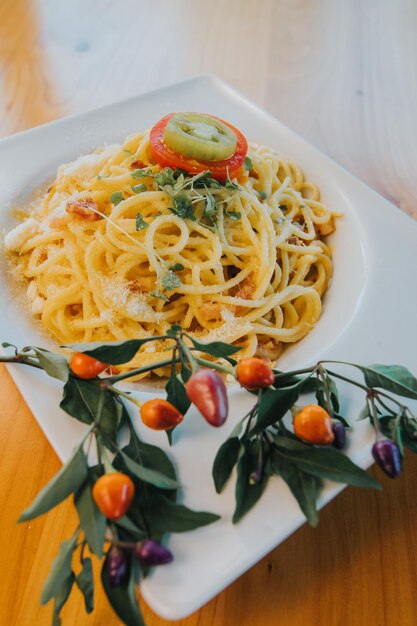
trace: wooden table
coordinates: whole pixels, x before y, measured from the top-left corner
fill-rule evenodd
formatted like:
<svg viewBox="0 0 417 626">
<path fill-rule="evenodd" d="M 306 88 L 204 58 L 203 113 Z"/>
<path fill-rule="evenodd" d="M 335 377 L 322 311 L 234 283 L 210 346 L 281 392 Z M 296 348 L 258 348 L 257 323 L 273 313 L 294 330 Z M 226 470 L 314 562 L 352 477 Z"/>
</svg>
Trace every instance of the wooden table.
<svg viewBox="0 0 417 626">
<path fill-rule="evenodd" d="M 330 0 L 213 0 L 206 2 L 195 0 L 112 1 L 74 0 L 70 4 L 48 0 L 4 0 L 0 5 L 0 131 L 1 137 L 59 117 L 132 96 L 198 73 L 211 72 L 224 78 L 411 215 L 417 217 L 415 164 L 417 160 L 417 37 L 417 12 L 414 0 L 345 2 Z M 192 626 L 319 626 L 409 626 L 417 624 L 415 592 L 417 581 L 417 499 L 414 494 L 417 459 L 407 455 L 405 473 L 394 482 L 373 471 L 385 488 L 381 494 L 347 489 L 323 511 L 316 531 L 305 526 L 197 613 L 177 624 Z M 9 626 L 42 626 L 50 623 L 51 607 L 39 608 L 40 591 L 61 541 L 69 535 L 76 519 L 69 501 L 33 523 L 17 526 L 18 515 L 61 465 L 4 368 L 0 368 L 0 436 L 1 552 L 0 623 Z M 63 612 L 63 625 L 112 625 L 118 623 L 101 592 L 96 593 L 96 609 L 92 617 L 85 616 L 80 594 L 75 591 Z M 145 616 L 150 626 L 167 624 L 144 607 Z"/>
</svg>

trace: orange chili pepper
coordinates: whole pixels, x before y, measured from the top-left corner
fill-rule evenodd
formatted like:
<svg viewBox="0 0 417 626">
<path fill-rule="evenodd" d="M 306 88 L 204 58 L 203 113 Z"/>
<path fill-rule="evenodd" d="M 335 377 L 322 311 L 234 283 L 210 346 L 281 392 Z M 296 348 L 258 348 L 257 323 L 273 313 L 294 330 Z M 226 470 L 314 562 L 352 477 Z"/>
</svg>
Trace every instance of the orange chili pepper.
<svg viewBox="0 0 417 626">
<path fill-rule="evenodd" d="M 333 423 L 329 414 L 319 405 L 311 404 L 304 407 L 296 413 L 293 419 L 294 431 L 295 435 L 300 439 L 308 443 L 319 445 L 327 445 L 333 443 L 335 436 L 332 427 Z"/>
<path fill-rule="evenodd" d="M 118 472 L 113 472 L 101 476 L 95 483 L 92 490 L 92 495 L 95 502 L 100 511 L 110 520 L 116 520 L 124 516 L 130 506 L 134 496 L 135 487 L 133 482 L 130 477 L 125 474 Z"/>
<path fill-rule="evenodd" d="M 71 358 L 69 366 L 71 370 L 78 378 L 87 379 L 95 378 L 97 376 L 109 367 L 108 365 L 97 360 L 81 352 L 75 352 Z"/>
<path fill-rule="evenodd" d="M 252 390 L 267 387 L 273 384 L 275 379 L 272 369 L 264 360 L 256 357 L 249 358 L 243 359 L 237 364 L 236 370 L 237 378 L 240 384 L 247 389 Z"/>
<path fill-rule="evenodd" d="M 183 419 L 183 415 L 169 402 L 163 399 L 153 399 L 145 402 L 141 407 L 140 411 L 142 422 L 150 428 L 157 430 L 168 430 L 178 425 Z"/>
</svg>

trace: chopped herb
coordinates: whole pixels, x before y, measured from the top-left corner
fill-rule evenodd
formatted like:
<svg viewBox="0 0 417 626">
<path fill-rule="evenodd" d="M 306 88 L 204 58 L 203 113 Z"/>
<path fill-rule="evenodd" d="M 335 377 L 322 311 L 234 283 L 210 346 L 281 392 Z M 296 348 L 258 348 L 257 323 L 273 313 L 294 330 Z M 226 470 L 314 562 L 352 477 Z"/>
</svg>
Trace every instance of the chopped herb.
<svg viewBox="0 0 417 626">
<path fill-rule="evenodd" d="M 128 156 L 131 156 L 132 155 L 132 151 L 128 149 L 123 149 L 122 152 Z"/>
<path fill-rule="evenodd" d="M 124 197 L 122 192 L 118 191 L 111 194 L 109 199 L 112 204 L 117 205 L 122 201 L 124 200 Z"/>
<path fill-rule="evenodd" d="M 146 222 L 145 222 L 141 213 L 137 213 L 136 220 L 136 231 L 139 231 L 144 229 L 148 227 L 150 225 Z"/>
<path fill-rule="evenodd" d="M 150 170 L 147 168 L 143 168 L 139 169 L 136 169 L 131 172 L 131 176 L 135 179 L 138 179 L 150 176 L 151 174 Z"/>
<path fill-rule="evenodd" d="M 288 208 L 287 205 L 283 204 L 282 205 L 280 204 L 279 206 L 280 210 L 284 212 L 287 211 Z"/>
<path fill-rule="evenodd" d="M 133 192 L 137 194 L 147 191 L 147 186 L 143 183 L 139 183 L 141 184 L 133 185 L 131 188 Z"/>
<path fill-rule="evenodd" d="M 165 295 L 161 293 L 158 291 L 154 291 L 150 293 L 150 296 L 157 298 L 163 301 L 168 302 L 169 300 L 169 298 Z"/>
<path fill-rule="evenodd" d="M 221 183 L 212 177 L 211 171 L 206 171 L 201 173 L 198 178 L 193 184 L 194 188 L 221 188 Z"/>
<path fill-rule="evenodd" d="M 265 192 L 259 191 L 257 192 L 261 200 L 263 201 L 267 199 L 267 194 Z"/>
<path fill-rule="evenodd" d="M 96 177 L 97 180 L 101 180 L 102 179 L 107 178 L 111 175 L 109 174 L 98 174 Z"/>
<path fill-rule="evenodd" d="M 236 221 L 240 219 L 241 217 L 241 212 L 238 212 L 230 211 L 225 213 L 225 216 L 230 218 L 232 220 Z"/>
<path fill-rule="evenodd" d="M 173 198 L 173 207 L 169 209 L 175 214 L 180 217 L 184 219 L 189 219 L 196 222 L 196 217 L 195 217 L 192 203 L 189 197 L 185 194 L 181 194 Z"/>
<path fill-rule="evenodd" d="M 185 269 L 185 267 L 180 263 L 175 263 L 175 264 L 169 267 L 169 270 L 173 272 L 175 272 L 180 271 Z"/>
<path fill-rule="evenodd" d="M 280 218 L 276 218 L 275 217 L 274 222 L 280 225 L 286 221 L 286 218 L 281 217 Z"/>
<path fill-rule="evenodd" d="M 246 156 L 243 163 L 245 169 L 249 172 L 253 169 L 253 166 L 252 161 L 250 157 Z"/>
<path fill-rule="evenodd" d="M 168 270 L 168 272 L 163 276 L 162 280 L 162 284 L 163 288 L 167 291 L 171 291 L 179 287 L 182 283 L 182 282 L 178 275 L 172 270 Z"/>
</svg>

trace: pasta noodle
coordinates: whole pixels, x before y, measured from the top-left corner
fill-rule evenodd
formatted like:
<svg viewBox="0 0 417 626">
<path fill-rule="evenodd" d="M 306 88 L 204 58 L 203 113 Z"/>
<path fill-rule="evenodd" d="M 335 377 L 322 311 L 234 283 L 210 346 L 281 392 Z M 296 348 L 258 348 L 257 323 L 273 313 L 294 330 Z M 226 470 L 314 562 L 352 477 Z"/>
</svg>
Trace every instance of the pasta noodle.
<svg viewBox="0 0 417 626">
<path fill-rule="evenodd" d="M 61 343 L 121 340 L 163 334 L 171 324 L 178 323 L 193 336 L 204 341 L 222 340 L 240 345 L 239 357 L 256 355 L 276 361 L 283 345 L 300 340 L 309 332 L 320 316 L 323 295 L 330 283 L 332 272 L 331 253 L 322 238 L 334 230 L 335 213 L 321 203 L 318 188 L 306 179 L 295 163 L 282 161 L 273 150 L 264 146 L 249 145 L 250 171 L 242 170 L 236 179 L 220 185 L 206 174 L 193 176 L 165 170 L 149 161 L 149 133 L 130 136 L 122 146 L 112 145 L 59 167 L 57 177 L 45 195 L 29 211 L 25 220 L 5 236 L 5 247 L 13 255 L 19 271 L 28 281 L 27 292 L 33 314 L 39 317 L 47 330 Z M 129 365 L 134 368 L 167 359 L 169 344 L 161 340 L 144 346 Z"/>
</svg>

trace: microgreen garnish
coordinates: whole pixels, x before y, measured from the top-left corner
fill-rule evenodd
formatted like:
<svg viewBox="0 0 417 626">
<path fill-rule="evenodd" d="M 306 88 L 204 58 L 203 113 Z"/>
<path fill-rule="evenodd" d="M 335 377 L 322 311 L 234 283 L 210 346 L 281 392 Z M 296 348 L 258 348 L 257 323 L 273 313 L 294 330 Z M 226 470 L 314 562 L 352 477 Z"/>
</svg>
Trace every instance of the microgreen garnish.
<svg viewBox="0 0 417 626">
<path fill-rule="evenodd" d="M 284 212 L 286 212 L 288 208 L 287 205 L 283 204 L 280 204 L 279 207 L 280 210 Z"/>
<path fill-rule="evenodd" d="M 170 269 L 168 270 L 175 272 L 180 271 L 185 269 L 184 265 L 183 265 L 180 263 L 176 263 L 168 268 Z"/>
<path fill-rule="evenodd" d="M 128 149 L 123 149 L 122 151 L 126 156 L 130 156 L 132 155 L 132 151 Z"/>
<path fill-rule="evenodd" d="M 97 180 L 99 180 L 107 178 L 111 175 L 109 174 L 98 174 L 96 177 Z"/>
<path fill-rule="evenodd" d="M 141 213 L 137 213 L 136 220 L 136 231 L 139 231 L 147 228 L 150 225 L 146 222 L 145 222 Z"/>
<path fill-rule="evenodd" d="M 267 194 L 265 192 L 261 191 L 257 191 L 258 194 L 261 200 L 263 201 L 267 199 Z"/>
<path fill-rule="evenodd" d="M 72 537 L 63 542 L 42 593 L 42 602 L 55 601 L 53 623 L 59 624 L 59 614 L 75 583 L 84 595 L 87 611 L 92 610 L 93 567 L 85 548 L 103 562 L 102 584 L 113 608 L 125 625 L 144 624 L 134 590 L 135 584 L 147 574 L 149 562 L 144 561 L 144 542 L 168 562 L 174 556 L 158 543 L 165 532 L 183 532 L 215 522 L 219 516 L 203 511 L 194 511 L 176 502 L 178 485 L 175 469 L 168 455 L 159 447 L 145 443 L 138 437 L 134 424 L 137 418 L 127 410 L 127 402 L 137 411 L 138 399 L 118 387 L 119 382 L 168 366 L 170 373 L 165 390 L 172 410 L 184 415 L 193 401 L 207 420 L 211 419 L 212 399 L 225 391 L 224 383 L 213 369 L 235 376 L 242 383 L 234 356 L 240 348 L 217 341 L 206 343 L 196 339 L 176 323 L 164 335 L 96 344 L 77 344 L 66 347 L 89 357 L 103 369 L 103 364 L 120 365 L 127 363 L 149 342 L 161 341 L 171 346 L 165 360 L 115 374 L 85 378 L 64 355 L 33 346 L 20 349 L 6 342 L 1 345 L 12 350 L 10 356 L 0 356 L 0 362 L 36 367 L 63 383 L 62 410 L 87 425 L 87 430 L 68 461 L 22 514 L 19 521 L 30 521 L 72 496 L 80 522 Z M 361 415 L 375 428 L 376 441 L 372 448 L 373 459 L 389 476 L 396 477 L 402 470 L 402 455 L 405 448 L 417 454 L 417 418 L 401 398 L 417 399 L 417 379 L 406 368 L 396 365 L 360 365 L 339 361 L 321 361 L 315 365 L 294 371 L 280 372 L 262 364 L 268 382 L 261 387 L 249 387 L 254 395 L 253 407 L 238 423 L 218 450 L 212 471 L 216 492 L 221 492 L 236 466 L 236 499 L 233 522 L 237 523 L 260 499 L 269 481 L 279 476 L 287 483 L 308 521 L 314 526 L 318 521 L 317 503 L 323 478 L 364 488 L 381 488 L 376 480 L 350 460 L 339 448 L 344 445 L 346 422 L 343 403 L 336 384 L 339 379 L 364 392 L 366 406 Z M 335 432 L 333 446 L 309 443 L 295 435 L 301 396 L 314 392 L 317 404 L 304 406 L 300 411 L 323 414 Z M 131 483 L 136 492 L 120 515 L 108 520 L 107 504 L 101 505 L 96 487 L 117 471 L 125 483 Z M 183 265 L 175 264 L 167 271 L 165 288 L 170 289 Z M 89 449 L 94 442 L 99 458 L 92 466 L 84 449 Z M 114 569 L 121 559 L 127 566 L 128 578 L 119 577 Z M 346 376 L 347 366 L 362 374 L 362 381 Z M 198 393 L 201 385 L 214 396 L 204 401 L 204 394 Z M 82 565 L 76 578 L 72 570 L 75 559 Z M 294 413 L 294 433 L 285 419 Z M 151 296 L 167 301 L 165 294 L 152 291 Z M 343 375 L 336 370 L 340 363 L 343 367 Z M 172 427 L 167 436 L 173 442 Z M 206 354 L 216 359 L 206 361 Z"/>
<path fill-rule="evenodd" d="M 131 176 L 135 179 L 140 179 L 142 178 L 151 176 L 151 171 L 147 168 L 143 168 L 139 169 L 136 169 L 131 172 Z"/>
<path fill-rule="evenodd" d="M 241 219 L 241 212 L 227 211 L 229 212 L 225 212 L 225 216 L 234 221 Z"/>
<path fill-rule="evenodd" d="M 121 201 L 125 200 L 122 192 L 120 191 L 116 191 L 111 194 L 109 200 L 110 198 L 110 202 L 114 205 L 118 205 Z"/>
<path fill-rule="evenodd" d="M 147 191 L 147 187 L 145 183 L 141 183 L 136 185 L 131 186 L 132 191 L 136 194 L 143 193 L 141 192 Z"/>
<path fill-rule="evenodd" d="M 192 203 L 189 197 L 184 194 L 173 197 L 173 207 L 170 208 L 171 211 L 178 216 L 184 219 L 189 219 L 196 222 L 196 217 L 195 217 Z"/>
<path fill-rule="evenodd" d="M 243 163 L 244 167 L 248 172 L 252 170 L 253 169 L 253 165 L 252 161 L 250 157 L 246 156 Z"/>
</svg>

